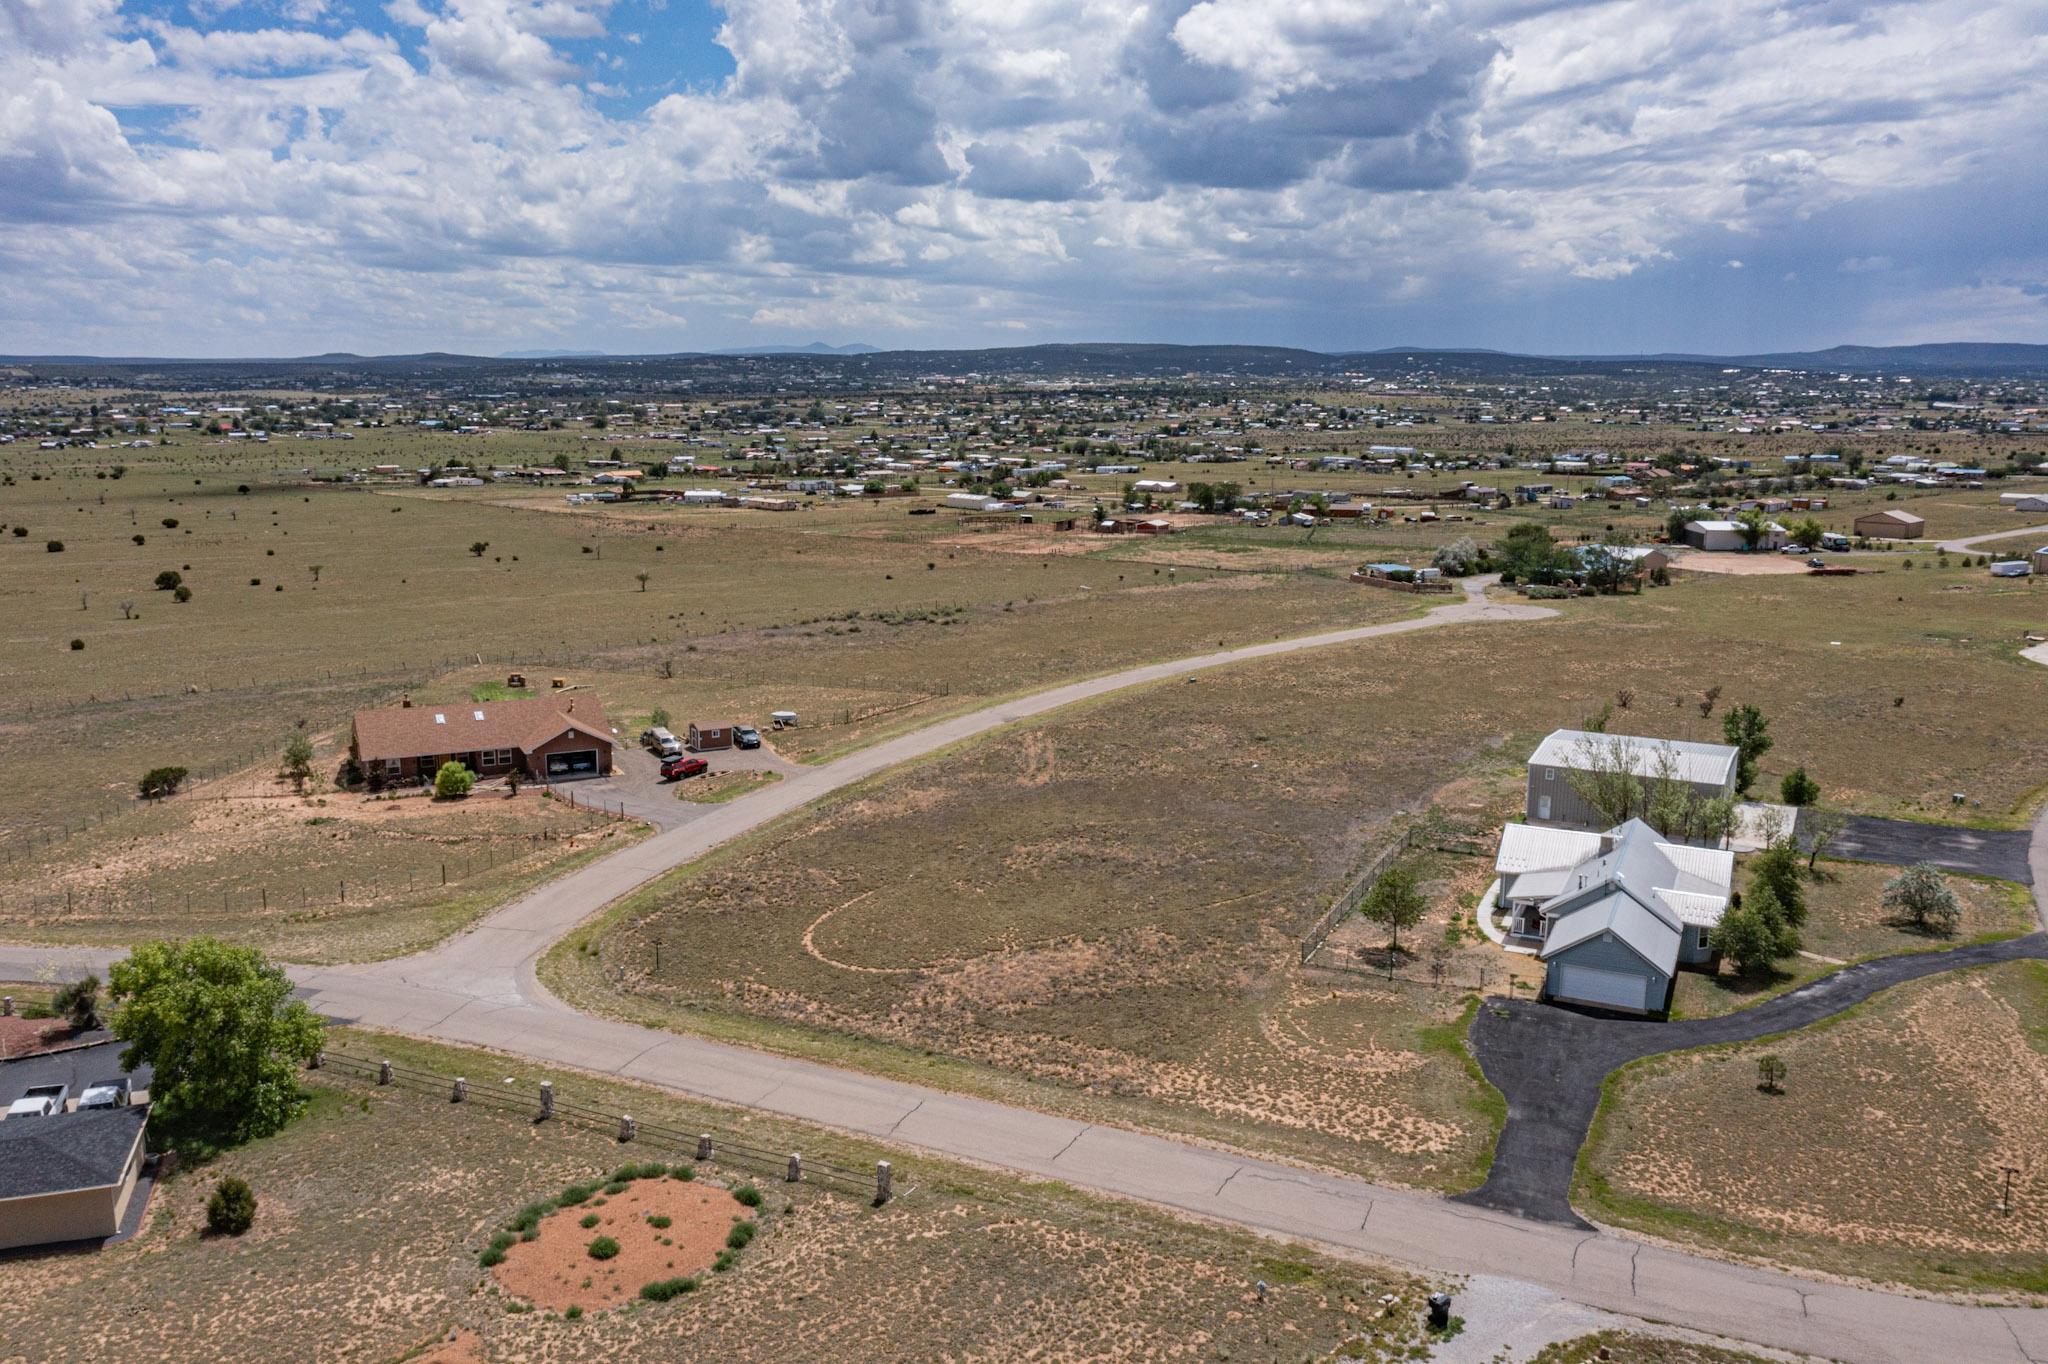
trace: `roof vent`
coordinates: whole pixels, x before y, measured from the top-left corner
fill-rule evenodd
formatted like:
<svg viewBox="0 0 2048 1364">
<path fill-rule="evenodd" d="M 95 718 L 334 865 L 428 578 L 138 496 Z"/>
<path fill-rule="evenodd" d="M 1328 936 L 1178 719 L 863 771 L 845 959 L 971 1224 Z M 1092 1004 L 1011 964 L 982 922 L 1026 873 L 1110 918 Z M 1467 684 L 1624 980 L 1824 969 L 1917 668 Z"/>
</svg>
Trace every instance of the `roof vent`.
<svg viewBox="0 0 2048 1364">
<path fill-rule="evenodd" d="M 446 724 L 446 719 L 445 714 L 441 713 L 436 713 L 434 718 L 436 724 Z"/>
<path fill-rule="evenodd" d="M 484 712 L 480 709 L 473 711 L 474 718 L 478 721 L 483 721 L 485 718 Z"/>
</svg>

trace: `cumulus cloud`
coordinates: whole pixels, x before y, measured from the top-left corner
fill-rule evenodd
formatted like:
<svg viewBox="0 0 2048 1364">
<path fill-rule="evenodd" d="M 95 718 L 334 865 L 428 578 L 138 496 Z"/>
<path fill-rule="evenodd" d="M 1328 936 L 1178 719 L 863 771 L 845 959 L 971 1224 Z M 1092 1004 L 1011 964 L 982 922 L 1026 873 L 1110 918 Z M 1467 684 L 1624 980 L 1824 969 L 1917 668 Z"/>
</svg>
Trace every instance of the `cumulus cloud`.
<svg viewBox="0 0 2048 1364">
<path fill-rule="evenodd" d="M 1740 259 L 1807 289 L 1892 286 L 1865 314 L 1882 328 L 1924 287 L 1948 318 L 1976 305 L 2008 329 L 2033 316 L 2041 263 L 2022 226 L 1974 242 L 1967 274 L 1925 269 L 1908 220 L 1877 214 L 1852 236 L 1823 230 L 1901 191 L 1971 222 L 2000 194 L 1995 148 L 2039 145 L 2048 117 L 2028 92 L 2048 49 L 2036 1 L 1946 0 L 1940 6 L 1783 5 L 1771 0 L 969 0 L 727 0 L 717 35 L 733 66 L 723 81 L 677 81 L 636 33 L 615 33 L 613 0 L 391 0 L 374 13 L 312 0 L 0 0 L 0 313 L 19 344 L 131 350 L 196 336 L 233 351 L 269 335 L 278 349 L 505 343 L 535 328 L 598 345 L 613 331 L 710 345 L 772 329 L 873 328 L 864 339 L 955 342 L 1025 334 L 1101 334 L 1118 317 L 1173 335 L 1257 330 L 1335 346 L 1409 338 L 1361 329 L 1467 317 L 1543 326 L 1548 299 L 1593 302 L 1617 289 L 1740 287 L 1724 264 Z M 1502 343 L 1507 337 L 1469 331 L 1436 339 Z"/>
</svg>

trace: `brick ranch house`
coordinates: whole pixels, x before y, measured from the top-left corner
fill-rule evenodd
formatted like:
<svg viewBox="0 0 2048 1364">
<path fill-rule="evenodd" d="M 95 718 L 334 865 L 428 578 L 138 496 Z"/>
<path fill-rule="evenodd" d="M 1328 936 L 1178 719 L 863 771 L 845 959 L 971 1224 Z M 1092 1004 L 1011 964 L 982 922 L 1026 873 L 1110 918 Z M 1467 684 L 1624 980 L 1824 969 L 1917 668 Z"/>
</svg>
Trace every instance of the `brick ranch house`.
<svg viewBox="0 0 2048 1364">
<path fill-rule="evenodd" d="M 430 780 L 442 764 L 453 758 L 483 777 L 518 774 L 546 782 L 607 775 L 611 771 L 616 741 L 601 704 L 593 694 L 576 694 L 499 701 L 414 705 L 409 698 L 396 707 L 359 711 L 354 717 L 350 752 L 366 777 L 392 782 Z"/>
</svg>

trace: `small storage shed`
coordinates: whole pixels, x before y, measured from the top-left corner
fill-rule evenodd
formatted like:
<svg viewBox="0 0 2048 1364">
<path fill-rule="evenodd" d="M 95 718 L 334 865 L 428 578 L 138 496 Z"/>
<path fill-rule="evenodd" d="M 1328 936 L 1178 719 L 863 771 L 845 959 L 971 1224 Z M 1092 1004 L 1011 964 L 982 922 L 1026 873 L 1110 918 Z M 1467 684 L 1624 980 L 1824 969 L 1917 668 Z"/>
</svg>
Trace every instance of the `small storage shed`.
<svg viewBox="0 0 2048 1364">
<path fill-rule="evenodd" d="M 731 749 L 734 743 L 733 727 L 728 724 L 713 724 L 692 722 L 688 727 L 686 743 L 690 750 L 698 752 Z"/>
</svg>

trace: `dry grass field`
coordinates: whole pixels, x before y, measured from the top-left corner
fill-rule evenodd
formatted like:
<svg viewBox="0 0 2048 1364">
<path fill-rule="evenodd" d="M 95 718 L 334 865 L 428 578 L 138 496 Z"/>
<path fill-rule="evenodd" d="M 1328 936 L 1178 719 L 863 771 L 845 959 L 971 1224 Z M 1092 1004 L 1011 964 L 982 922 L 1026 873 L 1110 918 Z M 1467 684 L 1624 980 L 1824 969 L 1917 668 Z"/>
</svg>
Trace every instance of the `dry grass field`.
<svg viewBox="0 0 2048 1364">
<path fill-rule="evenodd" d="M 2048 1122 L 2048 966 L 2020 962 L 1927 979 L 1890 990 L 1834 1021 L 1774 1040 L 1652 1059 L 1617 1076 L 1581 1164 L 1578 1205 L 1598 1219 L 1705 1249 L 1937 1290 L 2048 1292 Z M 1759 1091 L 1756 1060 L 1767 1051 L 1781 1056 L 1789 1069 L 1782 1095 Z M 2015 1168 L 2012 1210 L 2001 1207 L 2005 1167 Z"/>
<path fill-rule="evenodd" d="M 1759 787 L 1802 762 L 1835 800 L 1892 814 L 1942 812 L 1952 789 L 1972 791 L 1979 820 L 2012 823 L 2048 763 L 2048 736 L 2018 718 L 2048 708 L 2048 672 L 2016 659 L 2006 641 L 2033 608 L 2029 594 L 1993 590 L 1953 569 L 1850 580 L 1698 579 L 1635 597 L 1575 603 L 1558 620 L 1433 632 L 1237 668 L 1118 697 L 980 742 L 801 814 L 648 889 L 552 960 L 558 983 L 586 1005 L 907 1074 L 949 1065 L 946 1082 L 998 1090 L 1025 1082 L 1035 1102 L 1261 1146 L 1407 1183 L 1454 1188 L 1480 1168 L 1491 1118 L 1460 1067 L 1433 1058 L 1424 1039 L 1456 1009 L 1455 992 L 1298 971 L 1295 940 L 1399 813 L 1424 810 L 1451 779 L 1489 819 L 1498 791 L 1472 801 L 1473 785 L 1514 770 L 1540 733 L 1579 722 L 1625 691 L 1612 728 L 1679 737 L 1720 737 L 1693 705 L 1706 685 L 1765 706 L 1776 740 Z M 1848 955 L 1891 948 L 1893 936 L 1856 918 L 1862 872 L 1849 871 L 1815 941 Z M 2004 893 L 1972 888 L 1985 932 L 2012 926 Z M 1470 866 L 1437 872 L 1452 906 L 1477 891 Z M 1439 919 L 1410 938 L 1418 947 L 1444 937 L 1456 912 L 1439 900 Z M 1338 951 L 1370 945 L 1370 930 L 1349 930 Z M 623 975 L 623 992 L 599 980 L 598 967 Z"/>
<path fill-rule="evenodd" d="M 509 800 L 502 787 L 486 788 L 463 801 L 442 803 L 419 791 L 388 799 L 332 792 L 301 797 L 246 781 L 217 794 L 179 796 L 140 808 L 126 817 L 10 860 L 0 894 L 0 935 L 15 940 L 119 944 L 157 936 L 207 933 L 254 945 L 296 962 L 378 959 L 424 948 L 535 883 L 638 839 L 647 829 L 636 822 L 619 823 L 547 798 L 530 786 Z"/>
<path fill-rule="evenodd" d="M 1838 962 L 1953 946 L 1959 943 L 2031 932 L 2038 926 L 2029 892 L 2014 884 L 1950 875 L 1945 878 L 1963 906 L 1964 916 L 1953 937 L 1936 936 L 1896 920 L 1882 908 L 1882 890 L 1899 868 L 1825 860 L 1818 865 L 1818 878 L 1807 881 L 1808 921 L 1801 930 L 1805 954 L 1781 959 L 1769 977 L 1741 977 L 1725 965 L 1717 975 L 1691 970 L 1678 974 L 1673 1016 L 1704 1017 L 1725 1013 L 1786 991 L 1835 968 Z"/>
<path fill-rule="evenodd" d="M 794 1357 L 921 1361 L 948 1357 L 1053 1361 L 1308 1358 L 1403 1359 L 1418 1342 L 1424 1285 L 1406 1275 L 1083 1196 L 1063 1187 L 923 1161 L 794 1125 L 744 1119 L 751 1141 L 857 1165 L 896 1155 L 902 1194 L 886 1207 L 762 1179 L 761 1232 L 727 1273 L 705 1275 L 700 1292 L 569 1316 L 525 1305 L 496 1285 L 478 1253 L 523 1204 L 632 1160 L 679 1160 L 644 1143 L 623 1149 L 605 1134 L 337 1078 L 315 1078 L 313 1111 L 280 1135 L 173 1178 L 159 1189 L 141 1237 L 103 1253 L 0 1261 L 0 1291 L 11 1304 L 5 1355 L 14 1359 L 213 1361 L 428 1358 L 514 1364 L 539 1360 L 783 1361 Z M 578 1099 L 688 1131 L 730 1127 L 736 1117 L 631 1087 L 555 1075 Z M 535 1074 L 484 1054 L 342 1035 L 335 1045 L 493 1084 L 514 1072 L 530 1094 Z M 260 1200 L 254 1228 L 241 1238 L 203 1238 L 203 1200 L 219 1174 L 246 1177 Z M 1261 1306 L 1252 1289 L 1261 1278 L 1273 1287 Z"/>
<path fill-rule="evenodd" d="M 1533 1357 L 1529 1364 L 1770 1364 L 1774 1360 L 1802 1358 L 1774 1352 L 1767 1356 L 1729 1347 L 1655 1336 L 1631 1331 L 1605 1331 L 1548 1346 Z"/>
</svg>

